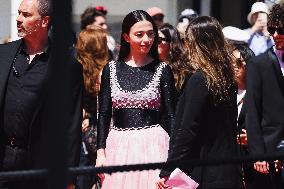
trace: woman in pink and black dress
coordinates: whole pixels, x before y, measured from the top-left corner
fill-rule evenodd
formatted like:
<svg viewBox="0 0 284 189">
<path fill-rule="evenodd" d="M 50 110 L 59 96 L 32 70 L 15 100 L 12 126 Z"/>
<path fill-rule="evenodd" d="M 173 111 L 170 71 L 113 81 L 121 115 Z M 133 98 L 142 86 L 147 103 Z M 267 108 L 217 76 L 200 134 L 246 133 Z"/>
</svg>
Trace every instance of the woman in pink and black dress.
<svg viewBox="0 0 284 189">
<path fill-rule="evenodd" d="M 121 43 L 121 47 L 117 61 L 113 61 L 106 65 L 102 74 L 99 98 L 98 139 L 97 166 L 120 165 L 159 162 L 165 161 L 167 157 L 169 145 L 169 137 L 172 129 L 174 115 L 175 95 L 175 88 L 173 75 L 169 66 L 165 63 L 160 61 L 157 49 L 158 41 L 158 31 L 151 17 L 145 11 L 137 10 L 130 13 L 124 18 L 122 26 Z M 153 189 L 158 178 L 159 170 L 148 171 L 117 173 L 110 175 L 99 174 L 103 181 L 102 188 L 105 189 L 113 188 L 120 189 Z M 110 129 L 110 122 L 112 116 L 114 125 Z"/>
</svg>

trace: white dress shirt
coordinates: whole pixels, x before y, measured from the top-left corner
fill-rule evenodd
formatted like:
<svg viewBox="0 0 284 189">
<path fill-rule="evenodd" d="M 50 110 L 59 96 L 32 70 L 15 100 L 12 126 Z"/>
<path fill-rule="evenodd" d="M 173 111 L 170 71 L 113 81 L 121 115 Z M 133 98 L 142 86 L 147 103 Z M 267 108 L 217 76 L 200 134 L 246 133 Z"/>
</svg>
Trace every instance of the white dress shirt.
<svg viewBox="0 0 284 189">
<path fill-rule="evenodd" d="M 238 89 L 237 98 L 238 112 L 238 118 L 241 111 L 243 104 L 243 99 L 245 95 L 246 91 L 247 90 L 244 90 Z"/>
</svg>

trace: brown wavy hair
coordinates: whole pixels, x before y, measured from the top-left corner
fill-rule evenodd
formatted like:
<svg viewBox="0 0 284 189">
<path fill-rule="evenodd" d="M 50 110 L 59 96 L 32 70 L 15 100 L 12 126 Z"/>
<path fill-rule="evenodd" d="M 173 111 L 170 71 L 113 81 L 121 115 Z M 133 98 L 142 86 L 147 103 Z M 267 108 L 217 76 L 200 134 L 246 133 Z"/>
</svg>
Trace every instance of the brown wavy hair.
<svg viewBox="0 0 284 189">
<path fill-rule="evenodd" d="M 76 46 L 77 52 L 77 58 L 79 62 L 83 65 L 83 72 L 85 89 L 88 93 L 92 94 L 97 95 L 99 89 L 97 84 L 98 84 L 100 73 L 104 66 L 107 64 L 108 60 L 107 34 L 105 30 L 98 27 L 96 28 L 85 29 L 80 32 Z"/>
<path fill-rule="evenodd" d="M 233 48 L 225 41 L 222 31 L 222 28 L 218 21 L 214 18 L 209 16 L 201 16 L 191 21 L 187 28 L 186 33 L 186 42 L 185 44 L 189 54 L 189 63 L 193 68 L 195 70 L 199 69 L 205 74 L 206 82 L 209 89 L 213 94 L 214 100 L 216 102 L 221 101 L 225 101 L 230 98 L 230 92 L 236 85 L 234 74 L 233 64 L 234 60 L 232 56 L 228 51 L 228 50 Z"/>
</svg>

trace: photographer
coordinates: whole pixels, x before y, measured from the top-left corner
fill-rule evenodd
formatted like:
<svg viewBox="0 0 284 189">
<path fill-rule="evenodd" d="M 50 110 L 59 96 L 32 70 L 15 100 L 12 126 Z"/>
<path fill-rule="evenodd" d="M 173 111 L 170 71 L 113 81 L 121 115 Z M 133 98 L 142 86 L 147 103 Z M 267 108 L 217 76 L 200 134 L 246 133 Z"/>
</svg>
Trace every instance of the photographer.
<svg viewBox="0 0 284 189">
<path fill-rule="evenodd" d="M 269 12 L 268 7 L 265 3 L 261 2 L 257 2 L 252 5 L 251 11 L 248 15 L 247 19 L 248 21 L 252 26 L 251 28 L 244 30 L 246 31 L 250 34 L 250 38 L 248 41 L 249 47 L 254 51 L 255 55 L 258 55 L 264 52 L 268 49 L 274 45 L 273 41 L 270 36 L 268 31 L 267 30 L 267 24 L 268 16 Z"/>
</svg>

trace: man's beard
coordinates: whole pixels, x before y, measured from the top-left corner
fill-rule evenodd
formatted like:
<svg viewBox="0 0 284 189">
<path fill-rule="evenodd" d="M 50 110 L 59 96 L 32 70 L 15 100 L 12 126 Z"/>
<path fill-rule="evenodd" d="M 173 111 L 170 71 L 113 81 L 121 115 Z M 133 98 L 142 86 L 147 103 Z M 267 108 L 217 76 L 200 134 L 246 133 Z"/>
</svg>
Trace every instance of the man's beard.
<svg viewBox="0 0 284 189">
<path fill-rule="evenodd" d="M 19 30 L 17 34 L 19 38 L 20 37 L 22 38 L 32 35 L 34 33 L 35 33 L 40 30 L 41 25 L 39 21 L 38 23 L 37 23 L 31 27 L 30 26 L 27 30 L 26 28 L 22 29 L 23 30 L 19 32 Z"/>
</svg>

